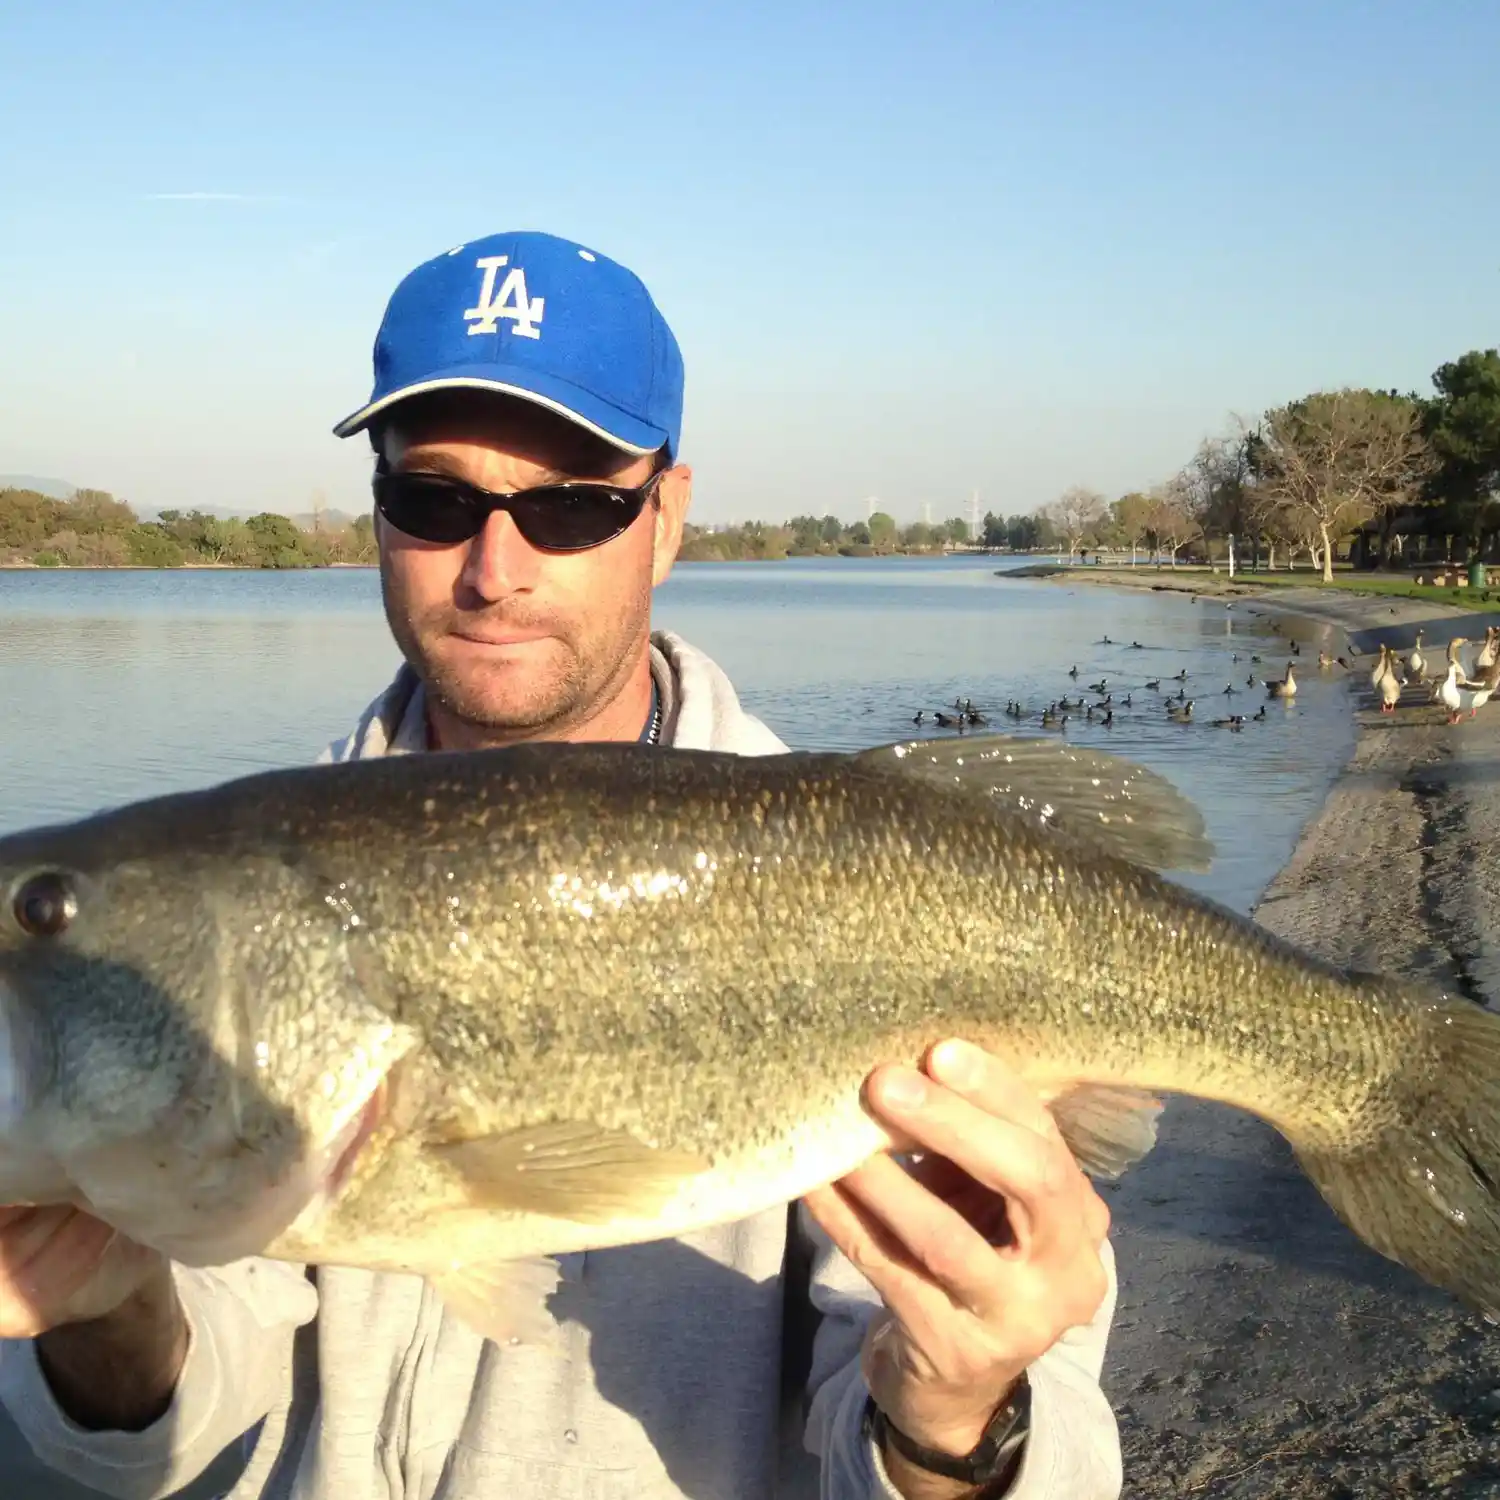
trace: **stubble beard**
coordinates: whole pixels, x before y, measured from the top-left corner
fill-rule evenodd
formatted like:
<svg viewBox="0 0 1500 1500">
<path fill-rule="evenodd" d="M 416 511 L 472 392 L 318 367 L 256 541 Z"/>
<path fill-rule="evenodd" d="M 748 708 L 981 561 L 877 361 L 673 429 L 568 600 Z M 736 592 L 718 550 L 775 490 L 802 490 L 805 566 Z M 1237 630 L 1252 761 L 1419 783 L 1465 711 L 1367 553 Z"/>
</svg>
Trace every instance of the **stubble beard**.
<svg viewBox="0 0 1500 1500">
<path fill-rule="evenodd" d="M 462 612 L 442 607 L 413 620 L 387 586 L 384 591 L 388 623 L 397 644 L 435 702 L 455 720 L 482 734 L 504 736 L 566 730 L 589 719 L 612 699 L 628 675 L 636 649 L 650 628 L 650 588 L 629 602 L 622 616 L 601 626 L 592 637 L 581 638 L 557 621 L 520 617 L 516 611 Z M 536 658 L 523 668 L 513 665 L 454 662 L 442 648 L 456 630 L 483 622 L 486 626 L 549 630 L 546 646 L 527 648 Z"/>
</svg>

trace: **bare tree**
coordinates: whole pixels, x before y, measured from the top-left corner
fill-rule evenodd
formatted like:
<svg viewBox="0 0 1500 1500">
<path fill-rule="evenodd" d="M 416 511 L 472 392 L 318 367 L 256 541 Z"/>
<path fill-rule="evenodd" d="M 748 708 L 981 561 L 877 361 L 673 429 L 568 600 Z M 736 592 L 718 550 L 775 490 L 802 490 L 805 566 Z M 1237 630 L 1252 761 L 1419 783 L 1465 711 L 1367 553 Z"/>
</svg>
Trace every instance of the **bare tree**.
<svg viewBox="0 0 1500 1500">
<path fill-rule="evenodd" d="M 1331 582 L 1334 547 L 1339 538 L 1388 508 L 1405 502 L 1421 482 L 1426 451 L 1417 404 L 1406 398 L 1368 390 L 1346 389 L 1314 394 L 1267 413 L 1255 442 L 1253 460 L 1268 521 L 1274 517 L 1283 535 L 1313 551 L 1325 582 Z"/>
<path fill-rule="evenodd" d="M 1067 490 L 1056 500 L 1040 508 L 1036 514 L 1050 521 L 1067 541 L 1070 559 L 1083 543 L 1107 519 L 1108 511 L 1104 495 L 1086 488 L 1076 486 Z"/>
<path fill-rule="evenodd" d="M 1186 470 L 1164 483 L 1154 487 L 1147 494 L 1147 529 L 1154 538 L 1158 553 L 1166 551 L 1174 568 L 1177 563 L 1177 552 L 1202 535 L 1203 528 L 1199 517 L 1192 479 Z"/>
</svg>

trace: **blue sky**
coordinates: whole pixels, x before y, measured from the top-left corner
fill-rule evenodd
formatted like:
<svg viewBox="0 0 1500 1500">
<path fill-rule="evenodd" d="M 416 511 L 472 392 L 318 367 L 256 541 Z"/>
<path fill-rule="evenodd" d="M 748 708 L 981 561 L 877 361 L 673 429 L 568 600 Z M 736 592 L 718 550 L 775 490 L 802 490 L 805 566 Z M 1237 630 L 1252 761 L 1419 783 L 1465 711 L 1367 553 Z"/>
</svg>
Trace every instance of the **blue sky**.
<svg viewBox="0 0 1500 1500">
<path fill-rule="evenodd" d="M 196 6 L 53 1 L 0 12 L 0 468 L 113 489 L 143 507 L 199 503 L 304 510 L 315 491 L 350 510 L 366 504 L 367 449 L 328 432 L 368 391 L 370 345 L 388 294 L 407 269 L 454 244 L 503 228 L 546 228 L 595 246 L 641 273 L 682 341 L 688 372 L 683 456 L 696 465 L 699 520 L 831 511 L 853 518 L 873 495 L 902 519 L 958 513 L 976 488 L 986 509 L 1026 511 L 1076 482 L 1114 494 L 1164 478 L 1234 411 L 1249 413 L 1323 385 L 1425 387 L 1439 362 L 1500 340 L 1500 8 L 1492 0 L 1131 3 L 804 3 L 499 6 L 440 1 Z"/>
</svg>

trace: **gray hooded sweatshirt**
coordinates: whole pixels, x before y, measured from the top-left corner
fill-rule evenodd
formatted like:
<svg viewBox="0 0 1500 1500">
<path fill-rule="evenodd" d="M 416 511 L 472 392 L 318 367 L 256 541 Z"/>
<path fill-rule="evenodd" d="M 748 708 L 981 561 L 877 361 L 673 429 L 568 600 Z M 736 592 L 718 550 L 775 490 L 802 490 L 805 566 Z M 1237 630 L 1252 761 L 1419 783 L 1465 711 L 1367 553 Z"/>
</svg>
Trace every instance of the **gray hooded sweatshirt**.
<svg viewBox="0 0 1500 1500">
<path fill-rule="evenodd" d="M 139 1500 L 183 1494 L 197 1500 L 792 1500 L 900 1500 L 860 1422 L 868 1390 L 858 1365 L 861 1340 L 880 1299 L 798 1206 L 661 1242 L 560 1257 L 562 1280 L 550 1304 L 565 1334 L 559 1348 L 501 1347 L 476 1335 L 418 1277 L 248 1260 L 217 1269 L 173 1268 L 191 1332 L 188 1358 L 169 1412 L 145 1432 L 83 1432 L 53 1401 L 30 1341 L 0 1341 L 0 1491 L 6 1500 L 65 1500 L 90 1493 Z M 1093 1322 L 1073 1330 L 1032 1368 L 1033 1426 L 1013 1500 L 1115 1500 L 1122 1486 L 1118 1431 L 1098 1381 L 1117 1288 L 1108 1246 L 1109 1294 Z M 663 743 L 755 755 L 787 749 L 766 726 L 743 710 L 728 679 L 711 660 L 668 632 L 652 637 L 652 667 L 663 711 Z M 418 752 L 427 744 L 422 688 L 406 667 L 347 737 L 324 751 L 324 761 Z"/>
</svg>

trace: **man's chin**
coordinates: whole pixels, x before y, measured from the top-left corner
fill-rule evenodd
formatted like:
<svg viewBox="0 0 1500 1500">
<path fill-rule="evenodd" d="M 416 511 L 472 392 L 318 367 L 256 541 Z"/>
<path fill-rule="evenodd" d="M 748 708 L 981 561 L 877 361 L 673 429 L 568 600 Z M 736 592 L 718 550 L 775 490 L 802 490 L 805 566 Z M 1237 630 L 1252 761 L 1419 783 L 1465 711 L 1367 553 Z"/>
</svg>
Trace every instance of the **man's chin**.
<svg viewBox="0 0 1500 1500">
<path fill-rule="evenodd" d="M 431 690 L 450 714 L 475 728 L 507 732 L 524 732 L 551 724 L 567 714 L 569 707 L 567 685 L 552 660 L 535 649 L 529 653 L 529 660 L 518 659 L 505 650 L 484 650 L 482 665 L 467 651 L 442 651 L 433 662 L 428 678 Z"/>
</svg>

